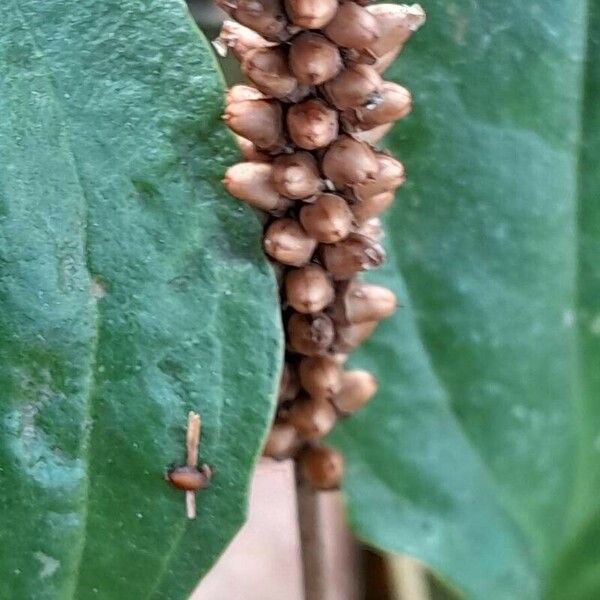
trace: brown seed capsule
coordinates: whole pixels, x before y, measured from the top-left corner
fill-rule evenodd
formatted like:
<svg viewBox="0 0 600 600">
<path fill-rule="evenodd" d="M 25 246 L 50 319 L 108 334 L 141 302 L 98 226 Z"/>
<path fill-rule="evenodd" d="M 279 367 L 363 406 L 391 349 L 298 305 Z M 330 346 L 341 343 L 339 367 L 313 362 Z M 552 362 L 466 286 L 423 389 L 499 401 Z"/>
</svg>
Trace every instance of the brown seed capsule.
<svg viewBox="0 0 600 600">
<path fill-rule="evenodd" d="M 299 217 L 302 225 L 309 235 L 321 243 L 335 243 L 347 237 L 351 231 L 354 220 L 353 215 L 345 199 L 337 195 L 328 193 L 319 195 L 313 204 L 308 204 L 302 207 Z"/>
<path fill-rule="evenodd" d="M 341 190 L 375 178 L 379 169 L 375 154 L 369 145 L 358 141 L 347 135 L 342 135 L 332 144 L 323 157 L 322 168 L 325 175 L 334 185 L 336 189 Z"/>
<path fill-rule="evenodd" d="M 354 350 L 373 334 L 379 322 L 374 320 L 373 322 L 368 322 L 356 324 L 352 324 L 345 326 L 338 326 L 336 330 L 336 339 L 333 348 L 335 352 L 342 353 L 348 353 Z"/>
<path fill-rule="evenodd" d="M 359 201 L 352 205 L 352 211 L 356 221 L 360 224 L 370 220 L 385 211 L 395 200 L 395 193 L 392 191 L 384 191 L 370 196 L 363 200 Z"/>
<path fill-rule="evenodd" d="M 379 321 L 392 315 L 397 307 L 396 295 L 385 287 L 355 281 L 350 283 L 342 293 L 337 296 L 333 311 L 333 319 L 339 323 L 361 323 L 371 321 Z"/>
<path fill-rule="evenodd" d="M 313 489 L 323 491 L 338 489 L 342 481 L 344 469 L 344 464 L 343 459 L 340 453 L 328 447 L 322 446 L 317 447 L 309 447 L 302 451 L 298 459 L 299 469 L 303 480 Z"/>
<path fill-rule="evenodd" d="M 291 270 L 287 275 L 285 280 L 286 298 L 290 306 L 300 313 L 309 314 L 313 314 L 321 311 L 333 302 L 335 297 L 335 293 L 333 285 L 329 276 L 323 268 L 318 265 L 312 264 L 299 269 Z"/>
<path fill-rule="evenodd" d="M 242 62 L 241 67 L 243 72 L 256 86 L 263 93 L 282 100 L 297 102 L 308 93 L 308 88 L 301 87 L 289 69 L 286 49 L 282 46 L 271 48 L 254 50 L 248 53 Z"/>
<path fill-rule="evenodd" d="M 290 19 L 293 24 L 304 29 L 320 29 L 329 23 L 336 13 L 338 9 L 338 0 L 285 0 L 285 6 Z"/>
<path fill-rule="evenodd" d="M 273 169 L 272 164 L 260 162 L 243 162 L 234 165 L 228 169 L 223 180 L 224 186 L 230 194 L 256 208 L 265 211 L 276 213 L 288 208 L 291 201 L 280 196 L 275 190 L 272 179 Z"/>
<path fill-rule="evenodd" d="M 301 443 L 296 428 L 292 425 L 288 423 L 275 423 L 272 427 L 265 444 L 263 451 L 263 455 L 278 460 L 283 460 L 291 457 L 295 454 Z"/>
<path fill-rule="evenodd" d="M 340 52 L 337 46 L 320 34 L 305 32 L 296 37 L 292 42 L 289 53 L 290 67 L 293 73 L 301 84 L 311 86 L 317 86 L 336 76 L 341 71 L 343 64 Z"/>
<path fill-rule="evenodd" d="M 247 100 L 238 102 L 229 102 L 222 118 L 231 130 L 249 140 L 258 148 L 266 151 L 277 152 L 285 148 L 286 144 L 283 134 L 283 111 L 280 103 L 275 100 Z"/>
<path fill-rule="evenodd" d="M 300 384 L 296 367 L 286 362 L 283 369 L 280 381 L 279 392 L 278 398 L 279 402 L 284 402 L 293 400 L 298 394 L 300 390 Z"/>
<path fill-rule="evenodd" d="M 235 85 L 226 91 L 225 101 L 226 107 L 234 103 L 249 100 L 263 100 L 268 98 L 265 95 L 253 86 L 238 84 L 240 85 Z"/>
<path fill-rule="evenodd" d="M 267 154 L 258 150 L 258 148 L 249 140 L 239 135 L 235 135 L 236 142 L 245 161 L 248 162 L 271 162 L 271 157 Z"/>
<path fill-rule="evenodd" d="M 314 150 L 329 145 L 338 136 L 338 113 L 321 100 L 317 99 L 311 99 L 292 106 L 289 110 L 287 116 L 288 131 L 291 139 L 298 147 L 308 150 Z"/>
<path fill-rule="evenodd" d="M 269 40 L 278 41 L 286 41 L 291 35 L 288 30 L 288 20 L 282 5 L 281 0 L 216 0 L 217 4 L 227 13 L 237 21 L 242 24 L 250 28 Z"/>
<path fill-rule="evenodd" d="M 290 201 L 280 196 L 275 189 L 273 182 L 273 166 L 267 163 L 251 162 L 243 162 L 232 166 L 227 170 L 223 183 L 228 192 L 232 195 L 258 209 L 266 211 L 276 211 L 285 209 Z"/>
<path fill-rule="evenodd" d="M 347 48 L 362 50 L 371 46 L 379 39 L 380 33 L 380 29 L 377 18 L 366 9 L 351 1 L 345 1 L 340 6 L 334 17 L 329 23 L 324 31 L 327 36 L 338 45 Z"/>
<path fill-rule="evenodd" d="M 342 385 L 340 390 L 332 400 L 333 405 L 341 414 L 348 415 L 354 413 L 364 406 L 377 393 L 377 382 L 374 376 L 366 370 L 354 370 L 343 373 L 342 378 Z"/>
<path fill-rule="evenodd" d="M 266 232 L 264 238 L 264 248 L 266 253 L 279 262 L 287 265 L 299 267 L 307 263 L 313 255 L 316 245 L 316 241 L 307 234 L 296 220 L 289 218 L 280 218 L 272 222 Z"/>
<path fill-rule="evenodd" d="M 272 47 L 276 44 L 267 40 L 251 29 L 233 20 L 224 20 L 219 37 L 213 41 L 213 45 L 220 56 L 226 57 L 229 49 L 240 62 L 248 52 L 255 49 Z"/>
<path fill-rule="evenodd" d="M 289 346 L 293 351 L 306 356 L 317 356 L 326 354 L 334 340 L 335 334 L 333 322 L 330 317 L 321 313 L 313 315 L 307 315 L 298 313 L 294 313 L 289 319 L 287 327 Z"/>
<path fill-rule="evenodd" d="M 369 108 L 361 108 L 345 111 L 342 115 L 342 122 L 346 131 L 367 130 L 396 121 L 404 117 L 410 113 L 412 109 L 412 97 L 409 91 L 405 88 L 392 82 L 384 82 L 382 89 L 382 99 L 377 105 Z"/>
<path fill-rule="evenodd" d="M 332 430 L 337 419 L 337 415 L 335 410 L 331 403 L 327 400 L 305 397 L 299 397 L 291 408 L 288 417 L 288 422 L 296 428 L 300 437 L 306 440 L 315 440 L 324 436 Z"/>
<path fill-rule="evenodd" d="M 375 156 L 378 164 L 377 178 L 358 184 L 354 185 L 352 189 L 355 197 L 359 201 L 367 201 L 371 198 L 384 192 L 394 192 L 405 180 L 405 173 L 404 166 L 397 160 L 391 156 L 383 152 L 377 152 Z M 369 216 L 361 215 L 361 220 L 375 216 L 380 213 L 376 213 Z"/>
<path fill-rule="evenodd" d="M 412 5 L 378 4 L 366 9 L 377 21 L 380 34 L 378 38 L 365 47 L 372 56 L 380 58 L 389 53 L 393 52 L 395 57 L 412 34 L 424 24 L 426 17 L 422 7 L 417 4 Z"/>
<path fill-rule="evenodd" d="M 359 272 L 371 269 L 381 265 L 386 257 L 383 249 L 377 242 L 353 232 L 344 240 L 335 244 L 325 244 L 320 247 L 320 254 L 324 266 L 335 280 L 342 280 L 349 279 Z"/>
<path fill-rule="evenodd" d="M 393 127 L 394 123 L 390 122 L 368 130 L 364 131 L 357 131 L 351 133 L 352 137 L 359 141 L 364 142 L 368 144 L 373 145 L 377 144 L 390 130 Z"/>
<path fill-rule="evenodd" d="M 274 183 L 278 192 L 285 197 L 297 200 L 308 198 L 317 194 L 323 186 L 323 182 L 320 176 L 318 166 L 314 157 L 309 152 L 297 152 L 293 154 L 279 156 L 273 161 L 274 171 Z"/>
<path fill-rule="evenodd" d="M 339 365 L 335 358 L 327 356 L 321 357 L 311 357 L 303 358 L 299 364 L 298 371 L 301 385 L 311 397 L 322 399 L 330 399 L 340 391 L 342 383 L 342 373 Z"/>
<path fill-rule="evenodd" d="M 377 105 L 382 100 L 383 82 L 380 75 L 371 66 L 362 64 L 351 64 L 335 78 L 325 83 L 322 87 L 325 96 L 335 107 L 342 111 L 364 107 L 371 108 Z"/>
<path fill-rule="evenodd" d="M 187 465 L 181 466 L 173 466 L 168 469 L 165 475 L 165 479 L 172 485 L 178 489 L 188 491 L 197 491 L 205 488 L 209 486 L 212 475 L 212 471 L 208 465 L 203 465 L 199 468 Z"/>
</svg>

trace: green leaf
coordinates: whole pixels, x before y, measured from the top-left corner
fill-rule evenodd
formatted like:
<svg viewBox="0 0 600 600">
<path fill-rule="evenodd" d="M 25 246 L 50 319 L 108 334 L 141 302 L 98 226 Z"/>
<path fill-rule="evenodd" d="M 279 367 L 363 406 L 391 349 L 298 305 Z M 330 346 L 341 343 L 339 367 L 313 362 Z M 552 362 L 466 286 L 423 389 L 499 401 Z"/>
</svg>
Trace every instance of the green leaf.
<svg viewBox="0 0 600 600">
<path fill-rule="evenodd" d="M 276 284 L 260 248 L 260 225 L 253 213 L 224 195 L 220 181 L 225 166 L 235 160 L 236 152 L 220 121 L 223 87 L 209 49 L 178 0 L 8 0 L 0 4 L 0 598 L 15 599 L 183 599 L 224 548 L 244 520 L 249 475 L 270 420 L 282 347 Z M 216 470 L 211 488 L 197 495 L 198 520 L 186 521 L 184 495 L 168 487 L 162 477 L 167 464 L 184 461 L 186 416 L 189 409 L 200 411 L 203 423 L 200 456 Z"/>
<path fill-rule="evenodd" d="M 600 576 L 590 554 L 600 508 L 600 471 L 598 467 L 600 324 L 600 272 L 597 259 L 600 248 L 599 107 L 599 8 L 582 0 L 521 2 L 455 1 L 425 3 L 430 20 L 409 45 L 389 77 L 406 85 L 415 93 L 415 113 L 397 126 L 387 143 L 406 165 L 409 178 L 387 220 L 388 266 L 371 278 L 395 289 L 404 308 L 380 327 L 375 337 L 354 357 L 354 364 L 373 369 L 381 383 L 379 396 L 369 407 L 339 427 L 333 437 L 349 458 L 345 488 L 352 524 L 361 538 L 389 550 L 413 554 L 423 559 L 467 597 L 478 599 L 591 598 L 600 596 Z M 553 572 L 572 575 L 571 584 L 563 580 L 546 593 Z M 585 48 L 589 30 L 588 67 L 585 74 Z M 575 579 L 585 569 L 587 587 Z"/>
</svg>

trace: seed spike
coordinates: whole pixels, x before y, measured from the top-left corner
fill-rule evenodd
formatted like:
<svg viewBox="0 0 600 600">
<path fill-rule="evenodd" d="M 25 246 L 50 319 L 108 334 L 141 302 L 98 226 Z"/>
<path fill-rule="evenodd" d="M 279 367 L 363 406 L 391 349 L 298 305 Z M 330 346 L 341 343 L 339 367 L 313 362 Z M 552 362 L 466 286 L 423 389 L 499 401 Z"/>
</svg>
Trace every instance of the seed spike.
<svg viewBox="0 0 600 600">
<path fill-rule="evenodd" d="M 413 100 L 409 91 L 398 84 L 384 81 L 381 75 L 426 17 L 420 5 L 372 4 L 367 0 L 215 0 L 234 20 L 226 21 L 214 46 L 218 54 L 230 54 L 239 61 L 249 84 L 233 86 L 226 95 L 226 124 L 234 133 L 245 161 L 227 168 L 223 184 L 233 196 L 262 212 L 263 249 L 277 270 L 286 335 L 285 370 L 281 380 L 276 417 L 263 454 L 276 459 L 293 458 L 304 481 L 316 490 L 337 489 L 343 473 L 343 457 L 320 442 L 337 420 L 361 408 L 376 393 L 376 380 L 368 371 L 343 371 L 348 355 L 373 333 L 379 320 L 392 315 L 398 304 L 392 291 L 361 282 L 359 272 L 378 267 L 385 259 L 379 215 L 394 201 L 396 188 L 404 182 L 404 168 L 399 161 L 373 147 L 397 120 L 409 114 Z M 193 490 L 186 498 L 188 515 L 194 514 L 193 492 L 207 485 L 209 469 L 184 466 L 170 472 L 170 482 L 181 490 Z M 195 425 L 189 421 L 190 437 Z"/>
</svg>

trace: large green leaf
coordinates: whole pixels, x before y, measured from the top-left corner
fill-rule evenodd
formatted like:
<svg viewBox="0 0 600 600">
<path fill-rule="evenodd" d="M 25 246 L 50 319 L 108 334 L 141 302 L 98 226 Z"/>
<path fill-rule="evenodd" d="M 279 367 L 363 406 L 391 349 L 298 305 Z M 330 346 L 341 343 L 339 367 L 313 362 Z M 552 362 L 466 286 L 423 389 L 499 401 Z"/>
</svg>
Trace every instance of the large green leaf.
<svg viewBox="0 0 600 600">
<path fill-rule="evenodd" d="M 355 363 L 374 369 L 382 385 L 377 401 L 338 429 L 334 438 L 348 456 L 347 496 L 351 521 L 360 536 L 386 549 L 409 552 L 425 560 L 468 597 L 478 599 L 535 599 L 543 595 L 556 563 L 555 598 L 600 598 L 600 573 L 589 552 L 597 540 L 600 505 L 600 471 L 598 467 L 600 326 L 600 182 L 597 168 L 600 158 L 598 15 L 588 18 L 586 1 L 450 0 L 424 3 L 430 19 L 413 40 L 389 76 L 408 85 L 415 94 L 415 113 L 397 126 L 387 143 L 406 164 L 409 178 L 387 220 L 390 263 L 372 278 L 394 286 L 404 306 L 355 357 Z M 587 79 L 584 70 L 588 24 L 590 37 Z"/>
<path fill-rule="evenodd" d="M 219 119 L 223 91 L 210 51 L 178 0 L 6 0 L 0 4 L 0 599 L 183 599 L 243 522 L 249 474 L 270 419 L 281 349 L 276 285 L 260 249 L 260 225 L 252 213 L 223 195 L 220 180 L 224 166 L 234 160 L 235 150 Z M 189 409 L 199 410 L 203 420 L 201 458 L 216 469 L 212 487 L 198 495 L 198 520 L 186 521 L 183 495 L 164 484 L 163 473 L 168 463 L 183 461 L 186 417 Z"/>
</svg>

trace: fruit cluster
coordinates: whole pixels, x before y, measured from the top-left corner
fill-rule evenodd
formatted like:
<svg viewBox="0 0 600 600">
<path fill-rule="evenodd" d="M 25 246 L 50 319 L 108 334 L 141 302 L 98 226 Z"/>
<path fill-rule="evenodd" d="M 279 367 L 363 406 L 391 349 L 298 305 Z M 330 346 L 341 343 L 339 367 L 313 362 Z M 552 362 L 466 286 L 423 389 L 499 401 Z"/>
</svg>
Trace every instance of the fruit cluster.
<svg viewBox="0 0 600 600">
<path fill-rule="evenodd" d="M 264 450 L 266 455 L 281 459 L 295 456 L 304 479 L 318 490 L 338 487 L 344 464 L 338 453 L 318 441 L 332 429 L 336 420 L 360 409 L 378 389 L 374 377 L 364 370 L 343 370 L 347 355 L 372 333 L 380 320 L 393 314 L 397 302 L 392 291 L 359 281 L 358 273 L 379 266 L 386 256 L 380 244 L 381 226 L 378 217 L 393 201 L 396 189 L 404 181 L 404 166 L 390 155 L 373 147 L 395 122 L 411 111 L 411 95 L 403 86 L 382 80 L 381 74 L 426 18 L 420 6 L 385 4 L 368 6 L 368 0 L 216 0 L 235 21 L 226 21 L 214 46 L 222 53 L 231 51 L 238 60 L 249 85 L 237 85 L 228 90 L 224 120 L 237 137 L 245 161 L 229 168 L 223 185 L 234 196 L 265 213 L 264 250 L 273 262 L 279 277 L 286 330 L 287 351 L 276 419 Z"/>
</svg>

